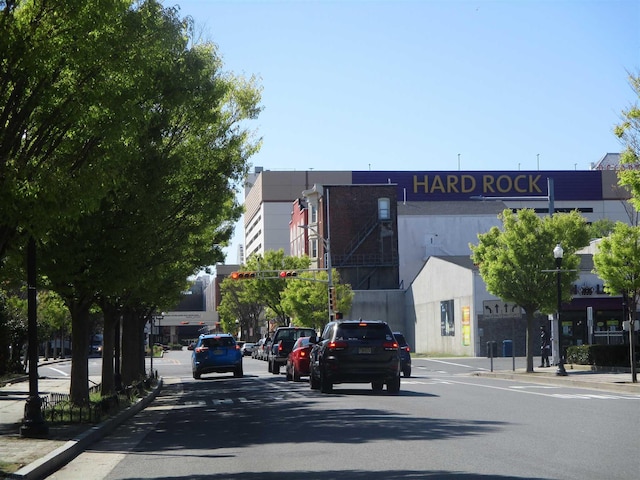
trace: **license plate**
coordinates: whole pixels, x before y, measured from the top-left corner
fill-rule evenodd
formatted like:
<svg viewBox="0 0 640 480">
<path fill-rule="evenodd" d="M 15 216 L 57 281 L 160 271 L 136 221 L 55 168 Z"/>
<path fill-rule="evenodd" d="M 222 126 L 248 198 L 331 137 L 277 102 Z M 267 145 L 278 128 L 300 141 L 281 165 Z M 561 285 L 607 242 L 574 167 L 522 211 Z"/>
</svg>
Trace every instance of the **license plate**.
<svg viewBox="0 0 640 480">
<path fill-rule="evenodd" d="M 371 354 L 372 352 L 372 351 L 371 347 L 359 347 L 358 349 L 358 353 L 361 354 Z"/>
<path fill-rule="evenodd" d="M 224 350 L 220 349 L 215 349 L 217 350 L 213 350 L 213 355 L 222 355 L 226 352 Z"/>
</svg>

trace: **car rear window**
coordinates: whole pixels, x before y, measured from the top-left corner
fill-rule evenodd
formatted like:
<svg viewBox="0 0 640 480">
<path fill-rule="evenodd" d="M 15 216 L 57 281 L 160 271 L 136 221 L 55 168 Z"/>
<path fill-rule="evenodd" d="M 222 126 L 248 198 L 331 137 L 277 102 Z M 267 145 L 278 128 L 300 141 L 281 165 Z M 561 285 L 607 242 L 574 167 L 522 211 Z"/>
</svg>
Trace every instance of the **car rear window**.
<svg viewBox="0 0 640 480">
<path fill-rule="evenodd" d="M 398 333 L 394 333 L 394 336 L 399 344 L 402 345 L 407 345 L 407 344 L 406 340 L 403 335 Z"/>
<path fill-rule="evenodd" d="M 312 330 L 306 329 L 293 329 L 291 330 L 282 330 L 278 332 L 277 337 L 278 340 L 296 340 L 302 337 L 310 336 L 316 333 Z"/>
<path fill-rule="evenodd" d="M 229 337 L 217 337 L 213 338 L 206 338 L 202 339 L 202 346 L 210 348 L 221 347 L 234 346 L 235 344 L 233 339 Z"/>
<path fill-rule="evenodd" d="M 339 326 L 336 333 L 336 337 L 340 339 L 347 340 L 351 339 L 358 340 L 390 340 L 392 339 L 387 326 L 383 324 L 344 324 Z"/>
</svg>

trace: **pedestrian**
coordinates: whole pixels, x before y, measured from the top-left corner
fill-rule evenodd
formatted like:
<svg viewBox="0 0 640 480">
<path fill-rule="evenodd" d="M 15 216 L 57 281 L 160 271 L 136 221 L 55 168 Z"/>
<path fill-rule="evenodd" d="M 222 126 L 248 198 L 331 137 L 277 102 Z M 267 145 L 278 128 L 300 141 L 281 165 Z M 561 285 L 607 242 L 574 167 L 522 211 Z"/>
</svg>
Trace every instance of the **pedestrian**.
<svg viewBox="0 0 640 480">
<path fill-rule="evenodd" d="M 549 359 L 551 347 L 550 342 L 549 335 L 544 326 L 540 326 L 541 350 L 541 363 L 540 367 L 550 367 Z"/>
</svg>

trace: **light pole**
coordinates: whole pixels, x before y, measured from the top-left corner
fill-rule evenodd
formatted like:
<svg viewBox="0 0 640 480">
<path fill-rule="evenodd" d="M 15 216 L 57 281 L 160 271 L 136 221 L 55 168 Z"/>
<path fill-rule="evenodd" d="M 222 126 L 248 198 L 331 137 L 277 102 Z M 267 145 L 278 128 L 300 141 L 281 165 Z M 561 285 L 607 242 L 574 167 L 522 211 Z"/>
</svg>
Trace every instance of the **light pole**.
<svg viewBox="0 0 640 480">
<path fill-rule="evenodd" d="M 556 264 L 557 286 L 557 328 L 558 354 L 559 358 L 558 363 L 558 367 L 556 375 L 561 376 L 568 376 L 564 366 L 564 359 L 562 343 L 562 327 L 560 318 L 562 293 L 561 288 L 561 267 L 564 252 L 559 242 L 554 249 L 553 252 Z"/>
<path fill-rule="evenodd" d="M 315 234 L 322 242 L 324 247 L 326 257 L 325 265 L 327 270 L 328 278 L 328 299 L 329 321 L 333 320 L 334 312 L 331 303 L 331 292 L 333 287 L 332 272 L 331 253 L 330 244 L 330 240 L 326 239 L 314 228 L 308 225 L 300 225 L 297 227 L 308 230 Z"/>
</svg>

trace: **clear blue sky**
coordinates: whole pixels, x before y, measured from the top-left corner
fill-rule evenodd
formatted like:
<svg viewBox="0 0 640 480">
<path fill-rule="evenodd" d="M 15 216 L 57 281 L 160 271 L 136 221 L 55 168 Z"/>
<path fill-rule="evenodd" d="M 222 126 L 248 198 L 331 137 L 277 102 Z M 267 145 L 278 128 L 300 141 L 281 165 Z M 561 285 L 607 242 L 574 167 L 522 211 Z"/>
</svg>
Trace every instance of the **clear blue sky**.
<svg viewBox="0 0 640 480">
<path fill-rule="evenodd" d="M 263 147 L 250 163 L 272 170 L 530 170 L 587 169 L 606 153 L 622 149 L 612 130 L 623 110 L 637 101 L 628 83 L 628 72 L 640 73 L 640 0 L 630 0 L 392 1 L 337 0 L 331 1 L 268 1 L 164 0 L 164 5 L 179 5 L 181 16 L 192 15 L 201 38 L 217 43 L 227 71 L 260 78 L 264 111 L 251 126 L 263 140 Z M 237 238 L 226 261 L 235 262 Z"/>
</svg>

